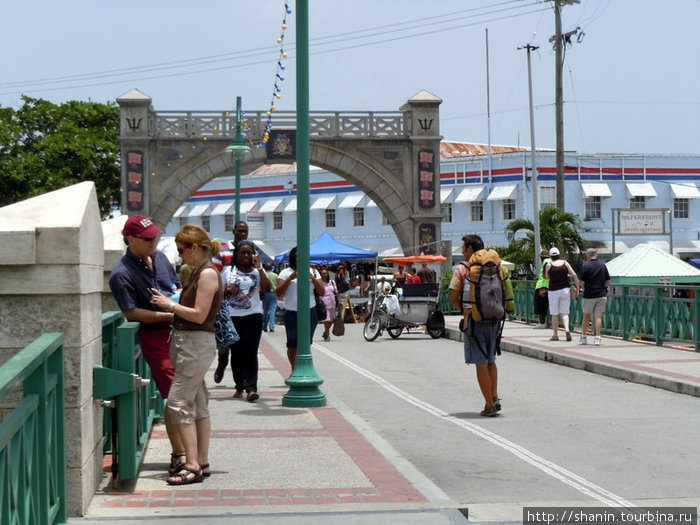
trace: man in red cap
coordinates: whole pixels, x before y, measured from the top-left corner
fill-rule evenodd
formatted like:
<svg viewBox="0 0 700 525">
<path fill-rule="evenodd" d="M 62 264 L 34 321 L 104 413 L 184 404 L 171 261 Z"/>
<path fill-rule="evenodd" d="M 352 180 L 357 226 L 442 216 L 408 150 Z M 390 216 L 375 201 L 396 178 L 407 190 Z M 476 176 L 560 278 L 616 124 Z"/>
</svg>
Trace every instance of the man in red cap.
<svg viewBox="0 0 700 525">
<path fill-rule="evenodd" d="M 158 235 L 163 232 L 146 216 L 132 216 L 127 219 L 122 232 L 127 249 L 125 254 L 113 268 L 109 282 L 113 296 L 128 321 L 140 322 L 138 337 L 142 352 L 152 372 L 153 378 L 164 400 L 168 397 L 174 373 L 174 368 L 170 358 L 170 332 L 174 314 L 163 311 L 151 303 L 151 288 L 155 288 L 168 296 L 182 286 L 172 265 L 163 252 L 156 249 Z M 184 455 L 184 447 L 175 429 L 166 416 L 165 426 L 173 448 L 173 454 L 171 458 L 172 468 Z"/>
</svg>

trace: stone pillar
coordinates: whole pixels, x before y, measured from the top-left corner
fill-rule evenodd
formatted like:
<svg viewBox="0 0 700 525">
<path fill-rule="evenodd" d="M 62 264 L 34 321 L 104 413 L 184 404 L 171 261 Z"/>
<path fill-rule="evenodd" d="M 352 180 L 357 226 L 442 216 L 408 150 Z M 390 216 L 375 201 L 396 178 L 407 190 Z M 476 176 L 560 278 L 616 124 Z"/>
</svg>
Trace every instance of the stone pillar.
<svg viewBox="0 0 700 525">
<path fill-rule="evenodd" d="M 117 98 L 120 109 L 121 182 L 122 192 L 122 210 L 129 215 L 150 215 L 150 190 L 149 183 L 151 170 L 150 163 L 150 138 L 152 133 L 150 113 L 153 109 L 151 103 L 153 99 L 136 89 L 132 90 Z"/>
<path fill-rule="evenodd" d="M 440 250 L 441 228 L 440 189 L 440 143 L 442 138 L 439 134 L 439 106 L 443 100 L 426 91 L 421 91 L 409 100 L 400 109 L 407 112 L 410 120 L 411 160 L 411 172 L 406 181 L 406 185 L 412 193 L 414 214 L 411 218 L 413 225 L 413 244 L 418 252 L 437 254 Z"/>
<path fill-rule="evenodd" d="M 93 403 L 92 388 L 93 366 L 102 362 L 101 325 L 104 256 L 101 221 L 94 182 L 85 182 L 0 208 L 0 243 L 4 248 L 0 253 L 0 361 L 4 362 L 44 332 L 63 332 L 65 348 L 66 454 L 67 507 L 68 515 L 82 515 L 102 479 L 102 412 Z"/>
</svg>

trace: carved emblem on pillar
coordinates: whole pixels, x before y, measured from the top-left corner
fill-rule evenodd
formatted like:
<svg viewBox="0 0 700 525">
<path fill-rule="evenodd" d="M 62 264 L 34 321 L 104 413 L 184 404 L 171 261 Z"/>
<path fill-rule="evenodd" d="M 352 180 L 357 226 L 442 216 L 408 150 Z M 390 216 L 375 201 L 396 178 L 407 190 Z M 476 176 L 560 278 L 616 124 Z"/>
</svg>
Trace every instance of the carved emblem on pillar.
<svg viewBox="0 0 700 525">
<path fill-rule="evenodd" d="M 423 149 L 418 152 L 418 171 L 419 178 L 418 182 L 419 194 L 419 206 L 422 208 L 433 208 L 435 204 L 435 190 L 436 184 L 435 179 L 436 175 L 435 156 L 435 151 L 431 149 Z"/>
</svg>

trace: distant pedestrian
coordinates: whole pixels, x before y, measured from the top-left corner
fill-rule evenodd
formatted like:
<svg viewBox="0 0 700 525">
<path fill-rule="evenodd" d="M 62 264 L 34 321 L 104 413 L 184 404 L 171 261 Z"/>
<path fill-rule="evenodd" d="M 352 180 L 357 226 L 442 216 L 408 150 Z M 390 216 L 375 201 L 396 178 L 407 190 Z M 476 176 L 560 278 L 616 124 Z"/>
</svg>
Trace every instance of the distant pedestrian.
<svg viewBox="0 0 700 525">
<path fill-rule="evenodd" d="M 326 308 L 326 316 L 323 320 L 324 330 L 322 336 L 325 342 L 330 340 L 330 329 L 332 324 L 335 319 L 336 310 L 340 303 L 340 297 L 335 282 L 330 279 L 328 270 L 324 268 L 320 273 L 324 288 L 324 293 L 320 296 Z"/>
<path fill-rule="evenodd" d="M 421 268 L 417 273 L 421 283 L 436 283 L 436 276 L 435 271 L 428 267 L 426 263 L 422 263 Z"/>
<path fill-rule="evenodd" d="M 225 268 L 230 268 L 233 264 L 233 257 L 234 251 L 238 243 L 243 240 L 247 240 L 249 229 L 246 221 L 239 221 L 235 223 L 232 233 L 234 237 L 232 241 L 222 244 L 221 249 L 218 255 L 212 258 L 213 263 L 222 274 Z M 218 363 L 214 378 L 216 383 L 220 383 L 223 378 L 226 368 L 229 362 L 230 347 L 223 347 L 218 350 Z M 231 359 L 231 368 L 233 373 L 233 359 Z"/>
<path fill-rule="evenodd" d="M 296 246 L 289 251 L 289 267 L 282 270 L 279 275 L 277 290 L 278 299 L 284 299 L 285 307 L 285 315 L 284 319 L 288 359 L 293 371 L 295 366 L 298 349 L 297 315 L 298 311 L 297 248 Z M 321 295 L 325 292 L 319 272 L 313 268 L 307 268 L 305 272 L 302 268 L 302 279 L 307 274 L 310 281 L 309 290 L 309 313 L 310 331 L 309 342 L 311 342 L 318 322 L 318 318 L 313 291 Z"/>
<path fill-rule="evenodd" d="M 264 266 L 268 279 L 270 282 L 270 290 L 263 293 L 263 331 L 275 332 L 275 318 L 277 307 L 277 298 L 276 289 L 278 281 L 278 274 L 273 271 L 273 267 L 270 263 L 266 263 Z"/>
<path fill-rule="evenodd" d="M 464 354 L 466 364 L 476 364 L 477 380 L 482 394 L 485 400 L 485 406 L 479 415 L 487 417 L 495 417 L 501 409 L 501 403 L 498 394 L 498 375 L 496 363 L 496 354 L 500 352 L 500 337 L 503 323 L 499 321 L 492 322 L 488 321 L 478 322 L 473 321 L 471 314 L 472 305 L 470 295 L 471 286 L 469 261 L 473 254 L 484 249 L 483 240 L 477 235 L 464 235 L 463 240 L 462 252 L 465 260 L 456 267 L 449 285 L 451 304 L 463 312 L 463 320 L 461 324 L 464 337 Z"/>
<path fill-rule="evenodd" d="M 406 284 L 420 284 L 421 282 L 421 278 L 417 275 L 416 270 L 416 269 L 412 266 L 408 268 L 408 274 L 406 278 Z"/>
<path fill-rule="evenodd" d="M 552 261 L 546 265 L 545 272 L 545 278 L 549 280 L 549 287 L 548 291 L 549 307 L 552 319 L 553 336 L 549 339 L 554 342 L 559 340 L 558 333 L 559 319 L 561 319 L 567 342 L 572 340 L 569 325 L 569 313 L 571 296 L 571 292 L 569 278 L 570 276 L 574 279 L 576 288 L 579 286 L 578 278 L 574 270 L 568 262 L 560 258 L 560 252 L 558 248 L 554 247 L 549 250 L 549 255 Z"/>
<path fill-rule="evenodd" d="M 398 265 L 397 271 L 393 274 L 395 286 L 399 288 L 402 288 L 406 281 L 407 275 L 402 265 Z"/>
<path fill-rule="evenodd" d="M 246 240 L 240 240 L 233 251 L 233 266 L 225 267 L 222 277 L 225 285 L 224 294 L 224 301 L 240 339 L 230 346 L 231 364 L 235 386 L 234 398 L 241 398 L 245 390 L 248 402 L 254 402 L 259 398 L 258 389 L 258 349 L 262 334 L 263 308 L 261 295 L 269 290 L 270 284 L 265 271 L 262 266 L 259 254 L 255 254 L 253 242 Z M 221 367 L 221 356 L 215 374 L 215 382 L 220 382 L 226 366 Z"/>
<path fill-rule="evenodd" d="M 545 267 L 553 261 L 549 257 L 549 250 L 543 248 L 540 253 L 541 263 L 538 278 L 536 282 L 534 293 L 534 312 L 538 317 L 539 322 L 533 327 L 536 329 L 546 329 L 547 327 L 546 321 L 548 310 L 548 293 L 549 281 L 544 275 Z"/>
<path fill-rule="evenodd" d="M 584 263 L 579 275 L 580 285 L 583 289 L 583 314 L 580 344 L 584 345 L 587 344 L 587 333 L 591 315 L 592 313 L 594 317 L 594 345 L 601 345 L 601 339 L 602 317 L 606 307 L 607 299 L 607 287 L 610 281 L 610 276 L 605 264 L 598 260 L 597 255 L 597 251 L 593 248 L 589 248 L 586 252 L 587 262 Z"/>
</svg>

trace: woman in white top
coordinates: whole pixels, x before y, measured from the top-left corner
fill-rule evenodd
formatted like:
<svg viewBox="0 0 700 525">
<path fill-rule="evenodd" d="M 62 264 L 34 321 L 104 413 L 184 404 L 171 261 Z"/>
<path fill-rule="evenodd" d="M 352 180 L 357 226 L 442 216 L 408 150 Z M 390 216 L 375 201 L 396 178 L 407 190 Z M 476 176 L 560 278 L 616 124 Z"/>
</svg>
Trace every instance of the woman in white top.
<svg viewBox="0 0 700 525">
<path fill-rule="evenodd" d="M 266 273 L 262 267 L 260 255 L 256 255 L 253 243 L 246 240 L 240 240 L 233 253 L 233 266 L 225 268 L 221 278 L 225 281 L 224 300 L 240 339 L 230 347 L 231 363 L 235 385 L 235 398 L 241 398 L 245 389 L 248 402 L 255 402 L 259 397 L 257 392 L 258 368 L 258 348 L 262 333 L 263 306 L 260 295 L 270 289 L 270 283 Z"/>
<path fill-rule="evenodd" d="M 278 278 L 277 293 L 278 298 L 284 300 L 285 306 L 284 322 L 287 339 L 287 354 L 293 371 L 295 364 L 298 344 L 297 339 L 297 304 L 297 247 L 293 247 L 289 255 L 289 267 L 281 271 Z M 320 274 L 317 270 L 309 268 L 309 278 L 312 284 L 309 288 L 310 324 L 310 342 L 313 338 L 314 332 L 318 322 L 318 317 L 313 294 L 314 288 L 319 295 L 323 295 L 324 289 Z"/>
</svg>

